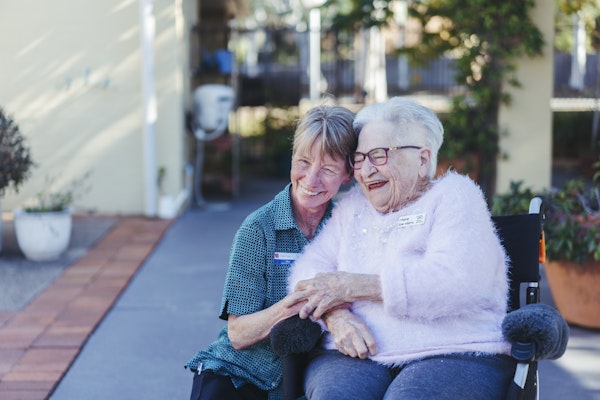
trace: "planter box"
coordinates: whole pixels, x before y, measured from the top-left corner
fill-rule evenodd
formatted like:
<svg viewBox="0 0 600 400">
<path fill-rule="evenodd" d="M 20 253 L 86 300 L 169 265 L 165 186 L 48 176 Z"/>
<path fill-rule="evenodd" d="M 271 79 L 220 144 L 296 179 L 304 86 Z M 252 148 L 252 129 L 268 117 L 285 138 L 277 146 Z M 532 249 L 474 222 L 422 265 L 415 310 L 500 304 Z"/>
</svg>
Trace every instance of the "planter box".
<svg viewBox="0 0 600 400">
<path fill-rule="evenodd" d="M 583 265 L 574 262 L 558 261 L 552 261 L 545 265 L 546 276 L 557 308 L 568 323 L 588 328 L 600 329 L 600 262 L 590 261 Z"/>
</svg>

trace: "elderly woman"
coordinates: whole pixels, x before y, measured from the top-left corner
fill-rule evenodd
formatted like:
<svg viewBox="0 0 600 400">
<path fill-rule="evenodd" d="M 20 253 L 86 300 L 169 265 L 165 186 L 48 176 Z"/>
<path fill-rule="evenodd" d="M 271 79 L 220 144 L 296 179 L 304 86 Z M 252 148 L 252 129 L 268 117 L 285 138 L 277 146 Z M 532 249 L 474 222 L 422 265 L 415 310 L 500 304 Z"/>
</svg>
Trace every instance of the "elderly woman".
<svg viewBox="0 0 600 400">
<path fill-rule="evenodd" d="M 294 293 L 286 296 L 286 287 L 289 268 L 304 247 L 316 234 L 331 214 L 332 200 L 342 184 L 348 183 L 353 176 L 347 157 L 356 149 L 357 136 L 352 126 L 354 114 L 346 108 L 335 106 L 319 106 L 310 110 L 301 120 L 294 135 L 291 174 L 291 182 L 271 201 L 247 217 L 237 232 L 233 242 L 222 302 L 220 318 L 228 321 L 216 341 L 205 350 L 198 352 L 186 365 L 195 373 L 191 396 L 192 400 L 276 399 L 282 397 L 280 386 L 282 375 L 281 360 L 270 346 L 268 339 L 269 332 L 276 323 L 299 312 L 301 295 Z"/>
<path fill-rule="evenodd" d="M 354 125 L 359 133 L 358 146 L 350 161 L 358 184 L 340 201 L 322 232 L 305 250 L 292 269 L 289 286 L 307 299 L 299 314 L 323 322 L 327 330 L 323 349 L 313 353 L 306 373 L 305 388 L 308 399 L 501 399 L 511 379 L 515 363 L 507 356 L 511 349 L 501 334 L 501 323 L 507 308 L 507 260 L 494 228 L 481 190 L 467 177 L 452 172 L 434 180 L 437 154 L 443 140 L 443 127 L 433 112 L 409 99 L 393 98 L 382 104 L 367 107 L 357 114 Z"/>
</svg>

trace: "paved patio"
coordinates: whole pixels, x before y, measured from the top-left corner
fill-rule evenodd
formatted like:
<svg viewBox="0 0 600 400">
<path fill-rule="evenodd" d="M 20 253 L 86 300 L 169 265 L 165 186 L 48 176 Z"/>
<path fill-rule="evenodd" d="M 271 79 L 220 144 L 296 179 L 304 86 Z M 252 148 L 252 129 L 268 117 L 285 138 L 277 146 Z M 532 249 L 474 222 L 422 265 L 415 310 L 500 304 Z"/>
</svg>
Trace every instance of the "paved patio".
<svg viewBox="0 0 600 400">
<path fill-rule="evenodd" d="M 46 399 L 66 372 L 92 333 L 170 225 L 171 221 L 129 217 L 118 219 L 115 225 L 97 244 L 60 273 L 58 277 L 21 309 L 13 311 L 0 311 L 0 400 L 33 399 Z M 45 265 L 54 270 L 57 266 L 51 263 L 37 263 L 39 268 Z M 94 223 L 104 225 L 107 220 L 99 218 Z M 21 261 L 20 268 L 27 268 L 29 263 Z M 38 286 L 38 282 L 28 282 Z"/>
</svg>

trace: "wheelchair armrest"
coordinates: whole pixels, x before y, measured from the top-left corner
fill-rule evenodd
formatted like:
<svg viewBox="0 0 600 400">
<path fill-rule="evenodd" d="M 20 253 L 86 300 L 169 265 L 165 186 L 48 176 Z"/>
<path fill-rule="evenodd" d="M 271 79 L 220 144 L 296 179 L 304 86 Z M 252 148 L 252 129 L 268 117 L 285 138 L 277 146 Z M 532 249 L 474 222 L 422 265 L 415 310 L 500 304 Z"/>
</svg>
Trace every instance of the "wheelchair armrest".
<svg viewBox="0 0 600 400">
<path fill-rule="evenodd" d="M 308 352 L 314 348 L 321 338 L 322 330 L 319 324 L 308 319 L 302 319 L 297 316 L 293 316 L 277 323 L 271 330 L 270 335 L 271 346 L 278 355 L 283 357 L 292 354 L 298 354 Z"/>
<path fill-rule="evenodd" d="M 557 310 L 552 307 L 539 303 L 534 304 L 529 304 L 507 314 L 502 323 L 502 329 L 504 337 L 513 344 L 513 352 L 518 355 L 517 359 L 534 354 L 534 360 L 551 359 L 556 359 L 562 356 L 566 350 L 569 334 L 569 329 L 566 322 Z M 531 345 L 524 345 L 524 343 L 531 343 Z"/>
</svg>

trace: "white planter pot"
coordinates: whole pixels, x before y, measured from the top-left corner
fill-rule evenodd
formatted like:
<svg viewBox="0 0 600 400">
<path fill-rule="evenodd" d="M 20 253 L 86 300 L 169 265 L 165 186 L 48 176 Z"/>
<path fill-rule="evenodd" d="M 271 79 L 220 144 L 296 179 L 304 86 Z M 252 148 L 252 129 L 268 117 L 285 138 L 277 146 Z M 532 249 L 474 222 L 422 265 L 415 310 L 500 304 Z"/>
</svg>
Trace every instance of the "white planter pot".
<svg viewBox="0 0 600 400">
<path fill-rule="evenodd" d="M 41 213 L 29 212 L 22 210 L 13 211 L 15 231 L 18 245 L 27 259 L 35 261 L 47 261 L 57 259 L 67 249 L 70 240 L 72 224 L 72 215 L 71 210 L 56 212 L 45 212 Z"/>
</svg>

